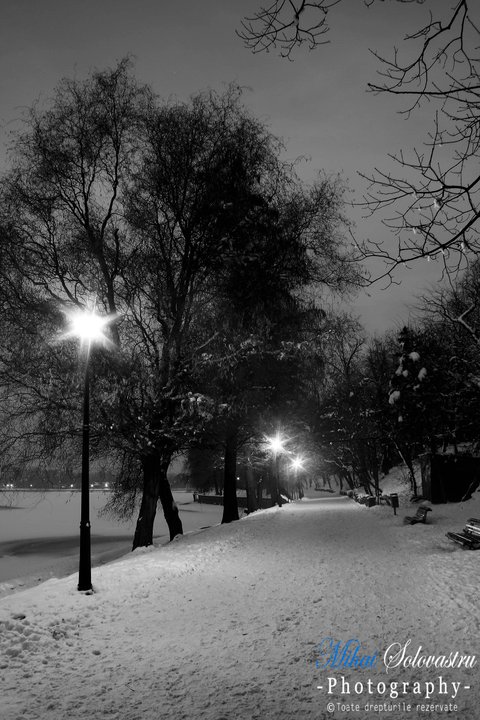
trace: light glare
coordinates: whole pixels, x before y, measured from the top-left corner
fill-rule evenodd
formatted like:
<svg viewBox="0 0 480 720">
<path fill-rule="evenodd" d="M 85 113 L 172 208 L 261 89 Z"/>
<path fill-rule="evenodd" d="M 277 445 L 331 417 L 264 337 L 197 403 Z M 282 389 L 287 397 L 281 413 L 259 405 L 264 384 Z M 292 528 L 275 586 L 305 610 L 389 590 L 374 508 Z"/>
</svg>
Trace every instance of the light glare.
<svg viewBox="0 0 480 720">
<path fill-rule="evenodd" d="M 299 457 L 296 457 L 296 458 L 292 460 L 292 464 L 291 466 L 293 470 L 296 470 L 303 469 L 303 459 Z"/>
<path fill-rule="evenodd" d="M 276 453 L 282 452 L 284 448 L 284 444 L 283 441 L 279 435 L 278 434 L 275 436 L 267 439 L 269 447 L 269 449 Z"/>
<path fill-rule="evenodd" d="M 77 311 L 69 315 L 69 320 L 70 328 L 66 336 L 73 336 L 79 338 L 81 342 L 90 344 L 96 342 L 104 342 L 108 340 L 107 336 L 105 335 L 104 331 L 111 318 L 104 316 L 97 315 L 94 311 Z"/>
</svg>

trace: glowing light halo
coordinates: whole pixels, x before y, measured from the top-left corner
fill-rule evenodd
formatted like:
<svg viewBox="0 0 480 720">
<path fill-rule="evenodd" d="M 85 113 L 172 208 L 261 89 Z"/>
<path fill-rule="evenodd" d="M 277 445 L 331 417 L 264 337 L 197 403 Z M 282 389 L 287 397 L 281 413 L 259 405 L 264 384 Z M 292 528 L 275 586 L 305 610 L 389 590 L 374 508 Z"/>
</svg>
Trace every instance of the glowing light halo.
<svg viewBox="0 0 480 720">
<path fill-rule="evenodd" d="M 278 432 L 275 436 L 271 437 L 267 437 L 266 440 L 268 444 L 269 449 L 275 454 L 281 453 L 284 449 L 284 441 Z"/>
<path fill-rule="evenodd" d="M 86 345 L 89 349 L 93 343 L 102 343 L 107 344 L 111 342 L 104 331 L 113 318 L 113 316 L 104 316 L 97 314 L 94 308 L 85 310 L 76 309 L 65 313 L 69 324 L 69 329 L 63 337 L 74 337 L 79 339 L 82 346 Z"/>
<path fill-rule="evenodd" d="M 299 470 L 304 468 L 304 462 L 303 458 L 297 456 L 297 457 L 292 460 L 291 469 L 295 470 Z"/>
<path fill-rule="evenodd" d="M 80 311 L 72 315 L 70 319 L 71 323 L 71 327 L 70 334 L 78 337 L 82 340 L 95 341 L 106 338 L 103 331 L 107 323 L 106 319 L 97 315 L 93 312 L 82 312 Z"/>
</svg>

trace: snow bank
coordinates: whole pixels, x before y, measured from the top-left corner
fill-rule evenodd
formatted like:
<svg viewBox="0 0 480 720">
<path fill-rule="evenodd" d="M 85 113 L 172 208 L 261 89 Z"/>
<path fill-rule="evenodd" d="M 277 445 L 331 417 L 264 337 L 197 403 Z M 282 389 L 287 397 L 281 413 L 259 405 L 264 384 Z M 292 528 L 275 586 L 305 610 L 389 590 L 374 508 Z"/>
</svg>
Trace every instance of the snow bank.
<svg viewBox="0 0 480 720">
<path fill-rule="evenodd" d="M 67 491 L 27 492 L 11 492 L 1 495 L 0 518 L 0 596 L 17 588 L 28 587 L 52 577 L 59 577 L 73 573 L 78 568 L 80 493 Z M 124 522 L 104 515 L 102 511 L 109 497 L 109 493 L 93 491 L 90 496 L 92 531 L 92 562 L 96 565 L 104 564 L 130 552 L 136 518 Z M 223 507 L 194 503 L 192 493 L 173 492 L 185 532 L 220 523 Z M 157 513 L 154 529 L 154 539 L 157 544 L 167 543 L 169 538 L 168 529 L 161 510 Z"/>
</svg>

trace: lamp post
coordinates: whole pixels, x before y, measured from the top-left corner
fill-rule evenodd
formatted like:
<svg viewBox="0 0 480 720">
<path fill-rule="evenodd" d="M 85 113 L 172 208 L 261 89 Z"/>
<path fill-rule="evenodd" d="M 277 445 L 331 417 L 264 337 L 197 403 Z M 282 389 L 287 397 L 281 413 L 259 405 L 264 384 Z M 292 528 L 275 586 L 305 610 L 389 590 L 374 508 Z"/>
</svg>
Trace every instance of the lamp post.
<svg viewBox="0 0 480 720">
<path fill-rule="evenodd" d="M 303 470 L 304 466 L 304 462 L 301 457 L 297 456 L 292 460 L 291 467 L 294 471 L 295 492 L 298 492 L 300 498 L 300 490 L 298 484 L 298 474 L 299 470 Z M 302 495 L 303 498 L 303 492 Z"/>
<path fill-rule="evenodd" d="M 280 473 L 279 458 L 280 454 L 284 449 L 284 441 L 278 433 L 273 437 L 267 438 L 268 446 L 273 455 L 275 467 L 275 483 L 276 501 L 280 508 L 282 506 L 282 501 L 280 489 Z"/>
<path fill-rule="evenodd" d="M 69 315 L 70 329 L 65 335 L 80 338 L 80 346 L 83 351 L 85 367 L 84 372 L 83 407 L 82 442 L 81 497 L 80 539 L 79 550 L 79 564 L 78 591 L 92 591 L 91 574 L 91 528 L 89 506 L 89 462 L 90 428 L 90 355 L 92 344 L 107 341 L 104 330 L 112 318 L 99 316 L 93 311 L 78 311 Z"/>
</svg>

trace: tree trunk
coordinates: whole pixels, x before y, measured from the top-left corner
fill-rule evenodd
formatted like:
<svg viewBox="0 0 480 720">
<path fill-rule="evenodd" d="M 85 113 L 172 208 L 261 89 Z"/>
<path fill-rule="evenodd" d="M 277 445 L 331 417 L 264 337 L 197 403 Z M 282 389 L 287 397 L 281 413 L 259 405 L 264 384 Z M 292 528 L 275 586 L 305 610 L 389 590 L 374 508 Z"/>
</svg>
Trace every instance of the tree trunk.
<svg viewBox="0 0 480 720">
<path fill-rule="evenodd" d="M 246 482 L 247 504 L 247 509 L 249 513 L 253 512 L 258 509 L 257 503 L 256 492 L 256 486 L 254 474 L 253 469 L 250 465 L 247 465 L 246 470 Z"/>
<path fill-rule="evenodd" d="M 353 490 L 355 489 L 355 482 L 353 474 L 348 471 L 348 470 L 344 468 L 340 468 L 339 471 L 345 481 L 350 489 Z"/>
<path fill-rule="evenodd" d="M 239 519 L 238 512 L 238 506 L 236 492 L 237 453 L 237 432 L 235 431 L 227 436 L 225 446 L 225 461 L 224 484 L 224 498 L 222 523 L 228 523 Z"/>
<path fill-rule="evenodd" d="M 257 507 L 261 508 L 262 504 L 263 492 L 263 477 L 261 477 L 257 480 L 256 489 L 256 497 Z"/>
<path fill-rule="evenodd" d="M 357 473 L 361 484 L 367 494 L 371 494 L 371 487 L 370 472 L 368 462 L 368 447 L 366 443 L 361 440 L 357 442 L 357 448 L 358 468 Z"/>
<path fill-rule="evenodd" d="M 274 461 L 272 457 L 271 466 L 268 472 L 268 484 L 271 500 L 274 505 L 278 504 L 278 490 L 275 472 L 272 468 Z"/>
<path fill-rule="evenodd" d="M 404 462 L 409 470 L 411 487 L 412 492 L 416 496 L 418 493 L 414 468 L 412 456 L 411 455 L 407 448 L 402 449 L 397 443 L 396 445 L 397 449 L 401 458 Z"/>
<path fill-rule="evenodd" d="M 161 501 L 171 540 L 177 535 L 183 534 L 183 530 L 177 507 L 174 501 L 166 473 L 171 459 L 171 453 L 155 453 L 142 458 L 143 478 L 143 491 L 141 505 L 134 536 L 132 549 L 153 545 L 153 529 L 158 500 Z"/>
<path fill-rule="evenodd" d="M 373 442 L 367 446 L 369 453 L 369 464 L 371 468 L 371 472 L 373 476 L 374 482 L 375 495 L 378 504 L 380 495 L 379 478 L 379 469 L 377 451 L 377 445 L 374 439 Z"/>
</svg>

